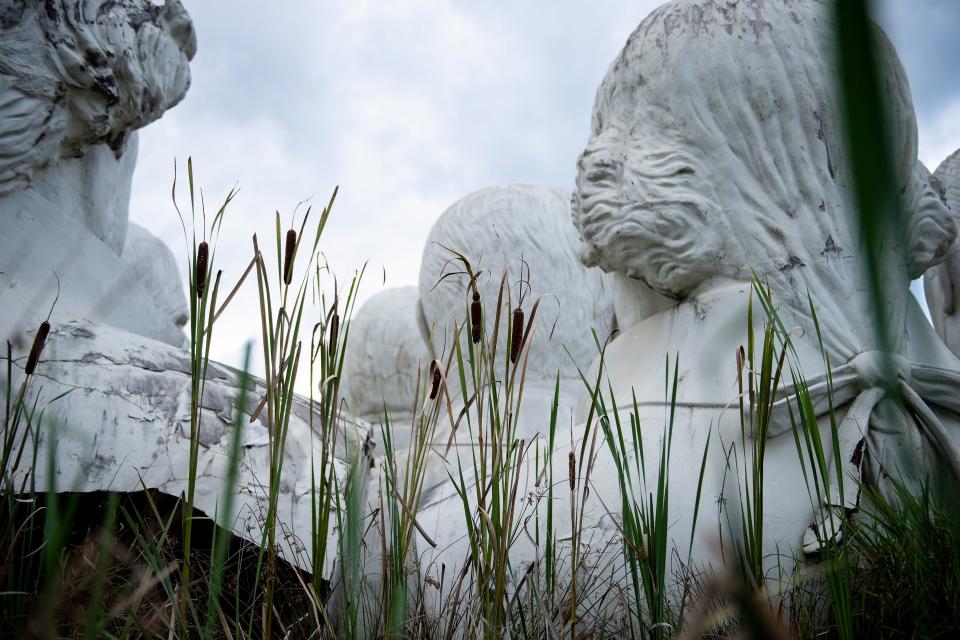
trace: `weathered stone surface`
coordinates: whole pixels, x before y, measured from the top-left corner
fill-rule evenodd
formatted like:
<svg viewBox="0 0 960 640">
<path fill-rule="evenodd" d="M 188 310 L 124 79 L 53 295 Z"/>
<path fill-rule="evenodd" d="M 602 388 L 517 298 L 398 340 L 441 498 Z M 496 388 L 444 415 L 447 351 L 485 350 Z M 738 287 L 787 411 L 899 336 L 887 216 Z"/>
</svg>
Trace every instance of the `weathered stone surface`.
<svg viewBox="0 0 960 640">
<path fill-rule="evenodd" d="M 36 491 L 54 487 L 59 491 L 136 491 L 150 487 L 177 497 L 186 493 L 189 469 L 191 364 L 187 351 L 74 317 L 54 323 L 27 398 L 36 395 L 38 411 L 43 411 L 34 475 Z M 195 506 L 247 540 L 260 544 L 266 514 L 269 471 L 269 434 L 263 413 L 251 423 L 248 417 L 266 390 L 263 380 L 254 379 L 239 419 L 243 429 L 233 516 L 228 520 L 224 511 L 230 446 L 237 409 L 239 371 L 210 362 L 203 398 L 199 437 L 200 446 Z M 350 465 L 357 462 L 362 475 L 371 466 L 366 456 L 368 427 L 346 418 L 340 422 L 336 451 L 325 452 L 317 435 L 311 431 L 308 400 L 299 396 L 294 400 L 284 456 L 277 515 L 279 544 L 284 558 L 304 569 L 311 569 L 311 464 L 330 454 L 339 482 L 345 483 Z M 328 549 L 338 548 L 335 525 L 328 536 Z M 324 577 L 331 578 L 335 557 L 327 558 Z M 23 359 L 18 359 L 14 383 L 20 384 Z M 53 476 L 48 475 L 46 462 L 52 454 L 55 459 Z M 320 422 L 318 409 L 313 422 Z"/>
<path fill-rule="evenodd" d="M 182 267 L 178 265 L 169 247 L 150 232 L 136 224 L 129 223 L 126 241 L 121 256 L 125 269 L 153 300 L 161 313 L 165 325 L 184 327 L 189 323 L 189 308 L 181 276 Z M 173 342 L 174 346 L 188 346 L 187 336 L 181 333 L 181 340 Z"/>
<path fill-rule="evenodd" d="M 932 320 L 938 334 L 956 355 L 960 355 L 960 244 L 954 243 L 946 260 L 927 271 L 924 277 L 924 286 L 926 299 Z M 942 162 L 931 177 L 931 190 L 950 208 L 955 219 L 960 220 L 960 149 Z"/>
<path fill-rule="evenodd" d="M 0 160 L 0 196 L 29 186 L 35 171 L 64 159 L 85 156 L 90 148 L 104 143 L 119 157 L 131 132 L 155 120 L 182 99 L 190 83 L 189 62 L 196 50 L 196 38 L 190 19 L 179 0 L 169 0 L 161 6 L 150 0 L 124 0 L 92 3 L 81 0 L 53 0 L 46 2 L 15 2 L 4 12 L 0 27 L 0 146 L 5 150 Z M 122 232 L 115 241 L 98 236 L 119 252 L 123 238 Z M 100 230 L 107 235 L 118 230 L 106 223 Z"/>
<path fill-rule="evenodd" d="M 373 296 L 362 305 L 351 321 L 349 341 L 344 367 L 344 396 L 351 414 L 378 426 L 383 420 L 385 410 L 389 412 L 390 422 L 394 428 L 395 446 L 405 448 L 409 438 L 411 414 L 416 396 L 419 370 L 421 388 L 430 374 L 430 355 L 420 330 L 418 316 L 420 312 L 418 289 L 412 286 L 387 289 Z"/>
</svg>

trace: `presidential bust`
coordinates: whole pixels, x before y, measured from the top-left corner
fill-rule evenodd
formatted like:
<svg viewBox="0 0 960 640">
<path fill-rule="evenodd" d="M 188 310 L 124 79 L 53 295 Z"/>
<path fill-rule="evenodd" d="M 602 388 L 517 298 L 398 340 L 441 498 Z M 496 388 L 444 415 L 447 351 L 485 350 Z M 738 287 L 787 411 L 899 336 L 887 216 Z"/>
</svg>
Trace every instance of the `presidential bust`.
<svg viewBox="0 0 960 640">
<path fill-rule="evenodd" d="M 197 47 L 191 20 L 178 0 L 170 0 L 160 6 L 149 0 L 123 0 L 119 2 L 86 2 L 79 0 L 7 3 L 0 20 L 0 211 L 3 232 L 0 236 L 0 298 L 11 291 L 26 299 L 26 306 L 49 306 L 60 288 L 60 297 L 53 314 L 70 313 L 174 344 L 183 344 L 176 305 L 144 276 L 158 266 L 125 265 L 121 256 L 127 239 L 130 186 L 137 150 L 136 130 L 155 120 L 182 99 L 190 84 L 189 61 Z M 0 325 L 9 335 L 25 330 L 23 312 L 7 313 Z M 154 244 L 148 254 L 164 253 L 165 249 Z M 134 238 L 134 253 L 146 245 Z"/>
<path fill-rule="evenodd" d="M 192 25 L 179 0 L 168 0 L 161 6 L 150 0 L 51 0 L 44 2 L 12 1 L 0 8 L 0 308 L 0 337 L 12 344 L 12 386 L 20 386 L 34 332 L 53 307 L 46 343 L 27 388 L 43 412 L 42 436 L 22 460 L 54 461 L 49 474 L 47 464 L 4 469 L 4 477 L 30 478 L 36 490 L 135 492 L 148 487 L 178 497 L 186 492 L 190 453 L 193 361 L 182 347 L 186 303 L 170 250 L 154 237 L 128 223 L 129 184 L 136 157 L 136 130 L 155 120 L 182 99 L 189 85 L 189 61 L 197 47 Z M 263 380 L 253 379 L 245 406 L 237 407 L 239 372 L 211 361 L 205 371 L 202 414 L 199 419 L 195 506 L 252 543 L 261 544 L 269 462 L 267 418 L 253 408 L 267 389 Z M 310 551 L 301 542 L 313 524 L 312 463 L 326 456 L 341 478 L 358 459 L 361 481 L 368 469 L 366 427 L 342 418 L 335 448 L 324 448 L 311 426 L 320 422 L 318 406 L 298 395 L 292 401 L 277 514 L 282 557 L 306 570 L 314 569 Z M 234 423 L 241 425 L 242 456 L 234 489 L 236 510 L 228 519 L 223 506 Z M 333 576 L 334 553 L 324 558 L 324 577 Z M 331 527 L 328 545 L 336 549 L 337 531 Z"/>
<path fill-rule="evenodd" d="M 632 289 L 620 287 L 617 296 L 636 295 L 634 319 L 609 346 L 603 363 L 614 394 L 627 412 L 631 393 L 636 393 L 645 448 L 657 452 L 665 431 L 664 363 L 667 356 L 679 358 L 679 385 L 674 437 L 684 443 L 674 448 L 671 464 L 671 502 L 679 511 L 671 531 L 678 549 L 687 550 L 696 480 L 688 471 L 699 466 L 709 433 L 714 441 L 705 470 L 703 495 L 717 499 L 697 531 L 693 562 L 705 565 L 723 562 L 716 522 L 739 522 L 739 484 L 728 468 L 730 443 L 738 450 L 740 470 L 750 463 L 750 443 L 743 443 L 738 414 L 736 349 L 746 343 L 748 303 L 754 274 L 767 285 L 796 348 L 798 363 L 809 380 L 818 380 L 826 370 L 806 297 L 812 297 L 834 376 L 847 375 L 850 382 L 834 396 L 840 412 L 845 473 L 874 484 L 888 471 L 918 482 L 934 468 L 957 472 L 950 446 L 907 412 L 880 426 L 874 408 L 890 401 L 874 388 L 877 343 L 868 327 L 871 314 L 833 79 L 832 18 L 825 3 L 717 3 L 695 0 L 675 0 L 657 9 L 639 26 L 612 64 L 596 95 L 589 143 L 579 159 L 573 218 L 581 237 L 583 262 L 639 283 Z M 891 253 L 884 288 L 902 382 L 944 424 L 957 424 L 956 406 L 931 399 L 917 370 L 946 381 L 960 365 L 932 331 L 909 292 L 909 282 L 945 256 L 958 231 L 943 203 L 929 199 L 926 172 L 918 161 L 916 120 L 904 72 L 888 39 L 878 32 L 883 92 L 888 108 L 901 205 L 907 217 L 905 260 Z M 829 508 L 855 510 L 860 497 L 855 488 L 814 508 L 805 490 L 787 413 L 777 414 L 766 450 L 766 464 L 778 473 L 768 475 L 765 553 L 772 566 L 795 549 L 814 550 L 817 542 L 811 528 Z M 597 477 L 600 495 L 616 500 L 615 486 Z M 754 330 L 759 331 L 765 317 L 754 298 Z M 829 444 L 829 421 L 820 416 L 823 439 Z M 739 531 L 722 537 L 736 542 Z"/>
</svg>

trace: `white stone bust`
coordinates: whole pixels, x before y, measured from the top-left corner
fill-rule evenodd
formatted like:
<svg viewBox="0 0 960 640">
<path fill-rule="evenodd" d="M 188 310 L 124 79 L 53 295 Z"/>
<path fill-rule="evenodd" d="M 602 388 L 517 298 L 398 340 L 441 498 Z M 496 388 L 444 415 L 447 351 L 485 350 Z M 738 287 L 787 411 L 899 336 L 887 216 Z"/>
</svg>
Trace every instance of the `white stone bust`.
<svg viewBox="0 0 960 640">
<path fill-rule="evenodd" d="M 598 271 L 585 269 L 576 258 L 577 234 L 570 222 L 569 193 L 556 188 L 526 185 L 511 185 L 483 189 L 465 196 L 449 207 L 434 224 L 428 237 L 421 263 L 419 289 L 425 329 L 432 330 L 431 340 L 435 355 L 450 349 L 454 325 L 465 321 L 471 300 L 466 276 L 441 277 L 445 274 L 463 270 L 461 265 L 445 247 L 450 247 L 466 255 L 479 275 L 478 286 L 485 312 L 486 330 L 490 335 L 502 274 L 507 271 L 513 306 L 517 305 L 522 286 L 524 295 L 524 311 L 528 319 L 534 299 L 542 298 L 537 314 L 537 330 L 532 342 L 527 374 L 527 379 L 553 381 L 559 370 L 562 378 L 577 378 L 576 367 L 564 350 L 565 345 L 581 368 L 586 368 L 596 354 L 596 347 L 590 331 L 594 328 L 603 340 L 613 329 L 614 314 L 609 284 Z M 509 322 L 510 309 L 504 309 L 500 325 Z M 529 266 L 529 289 L 519 282 L 528 278 L 523 261 Z M 469 324 L 462 335 L 469 338 Z"/>
<path fill-rule="evenodd" d="M 422 388 L 429 374 L 430 358 L 419 327 L 418 316 L 420 310 L 417 286 L 388 288 L 374 295 L 362 305 L 351 320 L 349 341 L 344 367 L 344 394 L 350 414 L 378 425 L 383 419 L 385 409 L 389 412 L 391 423 L 408 425 L 417 391 L 417 377 L 419 368 Z"/>
<path fill-rule="evenodd" d="M 136 158 L 136 129 L 153 121 L 182 99 L 190 83 L 189 62 L 197 47 L 193 27 L 179 0 L 171 0 L 160 6 L 150 0 L 123 0 L 119 2 L 86 2 L 79 0 L 58 0 L 49 2 L 11 2 L 5 8 L 0 21 L 0 150 L 0 267 L 3 289 L 17 289 L 28 305 L 49 306 L 57 291 L 56 276 L 60 281 L 60 298 L 54 313 L 70 313 L 177 345 L 184 343 L 182 333 L 169 314 L 169 301 L 161 299 L 120 258 L 127 236 L 130 185 Z M 22 313 L 13 312 L 0 322 L 8 334 L 23 330 Z"/>
<path fill-rule="evenodd" d="M 960 355 L 960 246 L 956 242 L 951 248 L 950 254 L 944 262 L 927 271 L 924 280 L 925 295 L 932 320 L 938 334 L 955 354 Z M 950 208 L 955 219 L 960 219 L 960 149 L 942 162 L 931 177 L 931 191 Z"/>
<path fill-rule="evenodd" d="M 520 412 L 513 415 L 513 436 L 531 445 L 539 435 L 541 446 L 547 442 L 558 373 L 560 390 L 556 411 L 558 442 L 571 432 L 577 404 L 587 394 L 576 367 L 586 371 L 598 351 L 591 330 L 595 330 L 602 342 L 616 328 L 612 287 L 606 274 L 582 266 L 577 256 L 578 236 L 570 220 L 570 193 L 555 187 L 513 185 L 481 189 L 453 203 L 433 225 L 423 252 L 420 275 L 420 298 L 424 325 L 436 357 L 445 361 L 452 347 L 453 325 L 466 322 L 472 297 L 466 276 L 442 277 L 464 269 L 444 247 L 452 248 L 466 255 L 477 273 L 487 337 L 491 335 L 502 274 L 507 270 L 512 295 L 511 308 L 505 303 L 501 313 L 499 357 L 496 372 L 503 371 L 503 344 L 519 294 L 518 282 L 529 274 L 530 290 L 525 292 L 523 306 L 526 322 L 531 318 L 533 301 L 540 298 L 529 354 Z M 440 418 L 433 459 L 429 463 L 418 518 L 437 543 L 436 549 L 423 549 L 421 574 L 439 580 L 440 564 L 459 568 L 469 555 L 463 520 L 463 506 L 449 478 L 462 472 L 468 488 L 475 482 L 472 457 L 483 443 L 463 425 L 452 438 L 446 416 Z M 459 383 L 454 364 L 450 388 L 455 416 L 460 412 Z M 524 567 L 531 558 L 519 549 L 511 550 L 511 563 Z M 462 332 L 463 354 L 471 337 L 469 322 Z M 531 487 L 521 488 L 520 496 Z"/>
<path fill-rule="evenodd" d="M 186 492 L 190 447 L 192 362 L 181 346 L 184 302 L 177 268 L 168 248 L 142 229 L 127 224 L 130 180 L 136 157 L 136 130 L 155 120 L 182 99 L 189 85 L 189 61 L 197 47 L 192 25 L 179 0 L 167 0 L 162 6 L 151 0 L 51 0 L 44 2 L 12 1 L 0 6 L 0 309 L 0 336 L 14 343 L 13 388 L 19 388 L 33 333 L 47 315 L 60 282 L 59 299 L 50 320 L 50 331 L 27 395 L 43 408 L 43 430 L 56 429 L 57 438 L 40 437 L 37 451 L 26 451 L 23 460 L 48 460 L 50 442 L 56 446 L 52 479 L 45 463 L 32 471 L 36 490 L 136 492 L 149 487 L 177 497 Z M 266 389 L 264 380 L 254 379 L 239 417 L 237 403 L 239 372 L 211 361 L 206 372 L 202 412 L 198 427 L 199 450 L 195 507 L 251 542 L 260 544 L 267 501 L 263 479 L 270 475 L 266 415 L 250 418 Z M 277 514 L 281 556 L 303 569 L 312 570 L 311 553 L 302 543 L 313 523 L 311 492 L 314 463 L 327 455 L 340 479 L 356 464 L 362 480 L 369 470 L 367 427 L 343 415 L 333 450 L 323 447 L 313 430 L 319 409 L 298 395 L 292 401 Z M 226 520 L 223 503 L 234 420 L 241 425 L 242 460 L 238 464 L 233 518 Z M 321 571 L 332 579 L 337 559 L 331 551 Z M 338 535 L 334 526 L 327 541 L 334 550 Z M 29 465 L 21 465 L 15 472 L 21 478 Z"/>
<path fill-rule="evenodd" d="M 882 394 L 850 413 L 848 403 L 872 383 L 860 355 L 878 349 L 870 327 L 871 310 L 866 284 L 832 74 L 832 18 L 825 2 L 719 4 L 698 0 L 676 0 L 657 9 L 646 18 L 611 65 L 596 95 L 589 142 L 580 159 L 573 209 L 585 263 L 641 281 L 650 289 L 677 302 L 670 308 L 641 317 L 661 303 L 641 300 L 636 322 L 610 343 L 605 363 L 611 384 L 625 411 L 632 391 L 637 393 L 646 448 L 657 450 L 664 426 L 664 360 L 678 355 L 680 383 L 675 437 L 681 441 L 671 464 L 678 550 L 687 548 L 691 515 L 680 507 L 692 494 L 690 469 L 698 465 L 709 432 L 728 446 L 741 440 L 737 410 L 735 349 L 746 342 L 748 301 L 753 273 L 768 283 L 785 324 L 791 329 L 804 375 L 816 381 L 824 368 L 806 299 L 810 289 L 833 368 L 850 376 L 849 388 L 838 391 L 845 447 L 866 440 L 862 466 L 851 470 L 867 483 L 878 483 L 881 469 L 897 468 L 916 481 L 939 463 L 939 444 L 921 435 L 924 429 L 907 416 L 884 434 L 869 427 L 857 436 L 852 421 L 872 424 Z M 906 262 L 891 253 L 884 287 L 896 351 L 914 368 L 939 367 L 948 378 L 959 364 L 936 338 L 909 294 L 909 282 L 944 257 L 958 231 L 946 208 L 929 199 L 925 171 L 917 159 L 916 121 L 905 74 L 889 41 L 879 33 L 882 89 L 889 113 L 898 192 L 908 220 Z M 768 480 L 767 543 L 770 560 L 799 546 L 811 523 L 821 516 L 810 508 L 785 412 L 767 446 L 767 466 L 778 471 Z M 716 446 L 706 467 L 703 495 L 727 497 L 727 509 L 736 509 L 738 487 L 728 475 L 724 447 Z M 706 564 L 723 561 L 715 546 L 715 527 L 700 526 L 694 561 Z M 939 405 L 933 410 L 944 423 L 956 422 L 957 415 Z M 754 300 L 755 325 L 759 330 L 763 314 Z M 855 510 L 858 493 L 841 497 Z M 615 499 L 613 485 L 599 490 Z M 715 511 L 703 520 L 718 522 Z"/>
</svg>

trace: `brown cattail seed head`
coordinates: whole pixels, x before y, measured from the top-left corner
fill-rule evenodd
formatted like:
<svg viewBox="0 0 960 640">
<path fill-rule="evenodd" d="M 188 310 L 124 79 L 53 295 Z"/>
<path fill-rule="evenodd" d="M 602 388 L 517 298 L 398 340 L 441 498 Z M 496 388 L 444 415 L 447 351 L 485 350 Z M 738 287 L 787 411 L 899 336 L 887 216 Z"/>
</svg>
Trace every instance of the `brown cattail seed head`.
<svg viewBox="0 0 960 640">
<path fill-rule="evenodd" d="M 204 293 L 208 268 L 209 249 L 206 241 L 200 243 L 197 250 L 196 263 L 196 292 L 198 298 L 202 298 Z"/>
<path fill-rule="evenodd" d="M 431 389 L 429 397 L 431 400 L 436 398 L 439 391 L 442 378 L 440 370 L 435 361 L 431 363 L 432 380 L 431 385 Z"/>
<path fill-rule="evenodd" d="M 481 317 L 482 319 L 482 313 L 479 293 L 474 291 L 470 310 L 471 312 L 471 334 L 472 342 L 475 344 L 480 341 L 482 330 Z"/>
<path fill-rule="evenodd" d="M 575 490 L 576 480 L 576 460 L 574 452 L 570 451 L 568 455 L 568 478 L 571 492 Z"/>
<path fill-rule="evenodd" d="M 510 350 L 510 360 L 514 365 L 517 362 L 522 344 L 524 325 L 524 312 L 519 306 L 513 311 L 512 322 L 512 326 Z"/>
<path fill-rule="evenodd" d="M 287 230 L 284 258 L 283 279 L 285 285 L 291 285 L 293 270 L 293 261 L 297 238 L 297 232 L 293 229 Z"/>
<path fill-rule="evenodd" d="M 50 326 L 48 321 L 43 321 L 39 327 L 34 339 L 31 350 L 29 354 L 25 369 L 26 375 L 31 375 L 34 373 L 47 337 L 49 332 Z"/>
<path fill-rule="evenodd" d="M 330 324 L 329 347 L 329 352 L 331 355 L 336 353 L 337 344 L 339 327 L 339 315 L 335 312 L 331 318 Z"/>
</svg>

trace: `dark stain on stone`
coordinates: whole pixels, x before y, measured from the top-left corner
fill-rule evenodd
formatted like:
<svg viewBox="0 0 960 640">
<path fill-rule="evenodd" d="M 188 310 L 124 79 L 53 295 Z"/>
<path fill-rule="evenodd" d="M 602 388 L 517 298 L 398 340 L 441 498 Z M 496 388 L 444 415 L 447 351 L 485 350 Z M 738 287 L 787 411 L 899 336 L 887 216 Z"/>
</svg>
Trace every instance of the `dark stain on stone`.
<svg viewBox="0 0 960 640">
<path fill-rule="evenodd" d="M 107 106 L 113 106 L 119 103 L 119 91 L 117 87 L 116 82 L 112 75 L 101 75 L 94 76 L 94 84 L 106 98 Z"/>
<path fill-rule="evenodd" d="M 829 234 L 825 243 L 824 249 L 820 252 L 822 256 L 829 257 L 831 256 L 838 257 L 843 255 L 843 248 L 837 245 L 831 235 Z"/>
<path fill-rule="evenodd" d="M 857 444 L 854 451 L 850 461 L 853 464 L 859 468 L 861 464 L 864 450 L 865 439 L 861 439 Z"/>
<path fill-rule="evenodd" d="M 788 263 L 780 267 L 781 272 L 792 270 L 796 267 L 802 267 L 806 264 L 798 257 L 794 255 L 790 255 Z"/>
<path fill-rule="evenodd" d="M 826 153 L 828 171 L 831 179 L 835 181 L 835 171 L 832 162 L 829 146 L 827 142 L 822 120 L 819 112 L 815 111 L 813 113 L 817 124 L 816 133 L 817 138 L 822 142 Z"/>
<path fill-rule="evenodd" d="M 70 337 L 78 339 L 91 339 L 95 338 L 95 334 L 87 328 L 83 326 L 71 326 L 69 329 Z"/>
<path fill-rule="evenodd" d="M 693 299 L 692 302 L 693 310 L 696 318 L 701 321 L 705 320 L 708 314 L 711 305 L 704 304 L 699 299 Z"/>
</svg>

